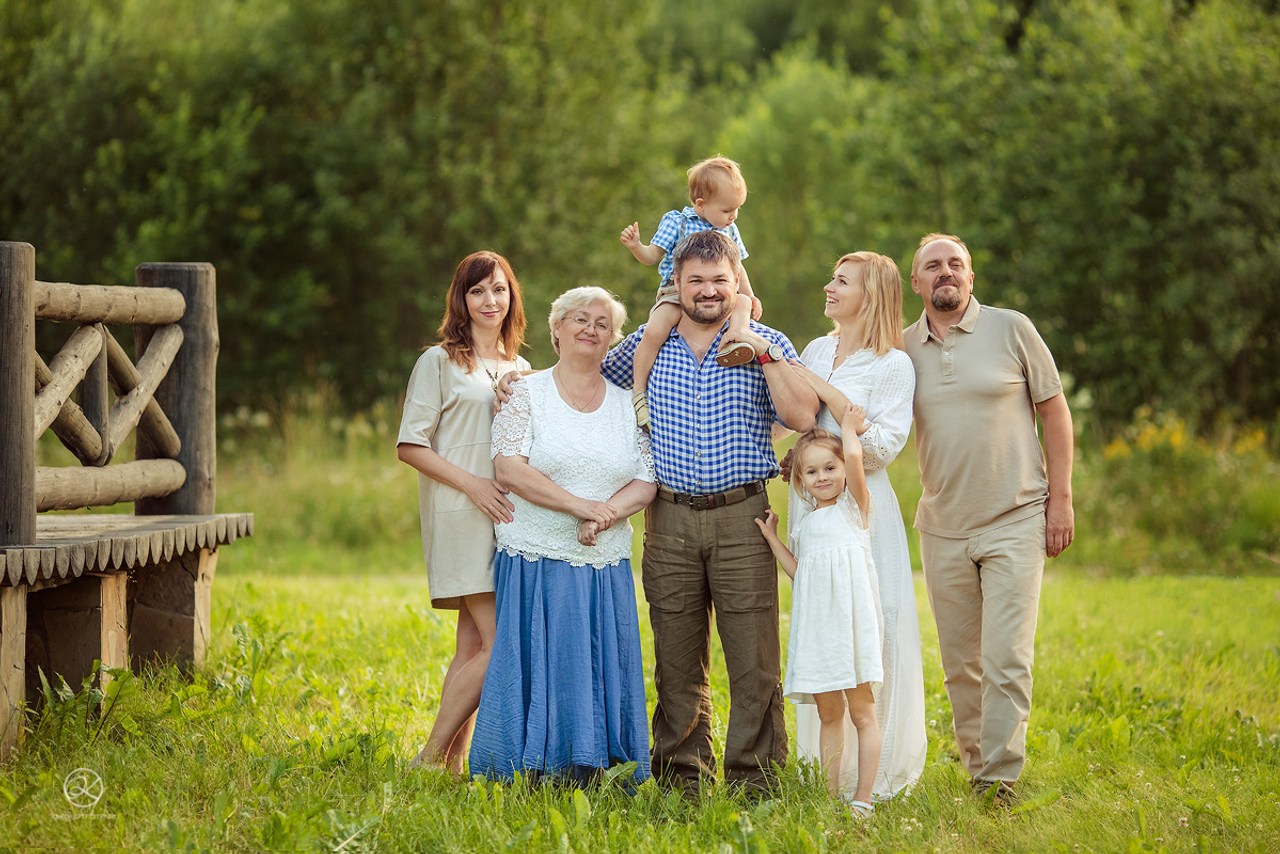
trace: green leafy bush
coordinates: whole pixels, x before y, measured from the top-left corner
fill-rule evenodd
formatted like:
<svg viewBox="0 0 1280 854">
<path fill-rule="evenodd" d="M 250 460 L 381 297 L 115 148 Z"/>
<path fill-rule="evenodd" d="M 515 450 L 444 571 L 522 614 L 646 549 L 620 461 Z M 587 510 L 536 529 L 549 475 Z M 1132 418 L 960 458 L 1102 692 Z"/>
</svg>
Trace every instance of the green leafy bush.
<svg viewBox="0 0 1280 854">
<path fill-rule="evenodd" d="M 1075 489 L 1078 535 L 1069 555 L 1072 563 L 1123 573 L 1210 573 L 1215 574 L 1280 573 L 1280 463 L 1269 454 L 1262 428 L 1232 429 L 1222 427 L 1214 438 L 1197 437 L 1179 416 L 1146 413 L 1101 449 L 1081 453 Z"/>
</svg>

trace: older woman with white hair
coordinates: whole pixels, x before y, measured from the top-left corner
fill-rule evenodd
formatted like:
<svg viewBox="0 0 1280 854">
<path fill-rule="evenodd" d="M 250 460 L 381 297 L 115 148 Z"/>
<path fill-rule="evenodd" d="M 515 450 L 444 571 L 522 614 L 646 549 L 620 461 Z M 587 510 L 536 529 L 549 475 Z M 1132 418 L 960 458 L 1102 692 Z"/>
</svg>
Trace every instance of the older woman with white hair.
<svg viewBox="0 0 1280 854">
<path fill-rule="evenodd" d="M 552 369 L 529 376 L 511 386 L 511 397 L 494 419 L 492 448 L 496 478 L 515 505 L 512 522 L 498 526 L 495 565 L 497 628 L 470 751 L 470 773 L 508 780 L 517 772 L 544 773 L 583 783 L 610 766 L 636 761 L 635 781 L 648 777 L 649 749 L 643 670 L 631 559 L 632 530 L 627 517 L 650 504 L 656 490 L 647 434 L 637 427 L 629 393 L 607 382 L 599 371 L 606 352 L 620 337 L 626 311 L 610 293 L 598 287 L 577 287 L 554 301 L 549 318 L 553 345 L 560 359 Z"/>
</svg>

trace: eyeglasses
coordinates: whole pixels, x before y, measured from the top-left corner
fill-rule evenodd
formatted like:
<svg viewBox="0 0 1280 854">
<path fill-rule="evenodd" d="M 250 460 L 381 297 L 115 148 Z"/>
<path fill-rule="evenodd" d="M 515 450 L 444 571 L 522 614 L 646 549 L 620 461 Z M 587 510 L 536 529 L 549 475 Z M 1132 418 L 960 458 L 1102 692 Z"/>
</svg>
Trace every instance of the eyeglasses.
<svg viewBox="0 0 1280 854">
<path fill-rule="evenodd" d="M 598 320 L 593 323 L 590 318 L 584 315 L 577 315 L 567 319 L 581 327 L 593 326 L 596 332 L 606 336 L 612 334 L 612 324 L 606 321 Z"/>
</svg>

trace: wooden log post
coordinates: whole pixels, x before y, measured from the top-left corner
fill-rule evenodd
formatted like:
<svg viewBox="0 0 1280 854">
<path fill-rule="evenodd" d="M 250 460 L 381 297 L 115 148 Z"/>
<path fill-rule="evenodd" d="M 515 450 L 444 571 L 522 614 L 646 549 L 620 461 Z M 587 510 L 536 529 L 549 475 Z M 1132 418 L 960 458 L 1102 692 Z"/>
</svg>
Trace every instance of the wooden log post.
<svg viewBox="0 0 1280 854">
<path fill-rule="evenodd" d="M 86 574 L 76 583 L 36 591 L 29 594 L 27 600 L 27 625 L 28 629 L 26 687 L 29 696 L 39 696 L 38 667 L 53 682 L 59 676 L 73 689 L 78 691 L 83 681 L 94 675 L 93 663 L 99 660 L 104 667 L 119 669 L 129 666 L 126 590 L 128 576 L 121 571 L 102 574 Z"/>
<path fill-rule="evenodd" d="M 0 762 L 4 761 L 20 745 L 23 732 L 23 712 L 25 701 L 27 594 L 26 587 L 0 587 Z"/>
<path fill-rule="evenodd" d="M 136 501 L 135 510 L 138 515 L 207 515 L 215 513 L 216 485 L 216 364 L 219 347 L 214 267 L 206 263 L 141 264 L 136 270 L 136 284 L 144 288 L 171 288 L 182 294 L 187 308 L 178 323 L 182 333 L 182 345 L 154 396 L 180 438 L 179 460 L 187 475 L 181 488 L 167 496 Z M 210 547 L 158 564 L 154 568 L 139 574 L 138 583 L 131 586 L 129 609 L 131 648 L 135 665 L 156 659 L 172 661 L 187 669 L 201 667 L 210 633 L 209 606 L 217 553 Z M 163 455 L 144 431 L 137 432 L 137 459 L 150 459 Z M 136 352 L 140 363 L 155 328 L 136 328 Z"/>
<path fill-rule="evenodd" d="M 28 243 L 0 242 L 0 545 L 33 545 L 36 537 L 34 428 L 35 338 L 33 294 L 35 277 L 35 248 Z M 0 586 L 0 761 L 6 758 L 19 744 L 22 736 L 26 650 L 26 588 Z"/>
<path fill-rule="evenodd" d="M 35 274 L 35 249 L 28 243 L 0 242 L 0 410 L 3 414 L 0 418 L 0 545 L 26 545 L 35 543 L 36 517 L 34 497 L 35 460 L 34 448 L 35 324 L 33 297 Z"/>
</svg>

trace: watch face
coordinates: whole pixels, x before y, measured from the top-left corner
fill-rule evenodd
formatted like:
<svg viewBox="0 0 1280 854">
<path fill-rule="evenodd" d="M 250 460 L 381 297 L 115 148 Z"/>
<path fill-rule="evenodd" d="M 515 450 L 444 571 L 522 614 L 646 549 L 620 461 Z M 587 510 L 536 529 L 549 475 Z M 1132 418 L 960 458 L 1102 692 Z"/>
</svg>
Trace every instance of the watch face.
<svg viewBox="0 0 1280 854">
<path fill-rule="evenodd" d="M 775 344 L 768 347 L 768 353 L 771 360 L 776 361 L 782 361 L 784 357 L 783 351 L 780 345 Z"/>
</svg>

